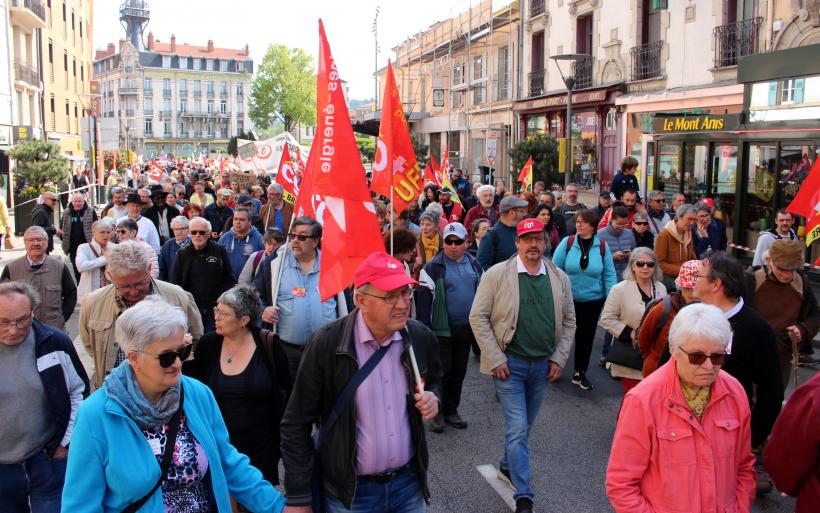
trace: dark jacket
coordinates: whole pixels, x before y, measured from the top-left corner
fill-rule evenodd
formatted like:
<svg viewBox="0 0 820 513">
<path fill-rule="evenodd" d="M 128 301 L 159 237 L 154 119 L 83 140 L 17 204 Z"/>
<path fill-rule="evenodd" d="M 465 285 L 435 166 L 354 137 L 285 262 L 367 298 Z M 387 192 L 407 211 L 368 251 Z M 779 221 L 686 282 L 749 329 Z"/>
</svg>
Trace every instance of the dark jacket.
<svg viewBox="0 0 820 513">
<path fill-rule="evenodd" d="M 175 237 L 173 237 L 163 244 L 158 258 L 159 272 L 158 279 L 165 281 L 170 281 L 171 271 L 173 267 L 177 253 L 181 249 L 177 243 Z M 190 244 L 192 240 L 187 235 L 183 242 L 183 248 Z"/>
<path fill-rule="evenodd" d="M 159 224 L 160 216 L 159 211 L 155 204 L 142 211 L 142 215 L 152 221 L 152 222 L 157 230 L 158 235 L 161 233 Z M 180 215 L 180 211 L 174 206 L 166 204 L 165 208 L 167 209 L 166 220 L 168 231 L 170 238 L 173 238 L 173 232 L 170 225 L 173 218 Z M 160 244 L 164 244 L 168 239 L 160 235 Z"/>
<path fill-rule="evenodd" d="M 178 251 L 170 276 L 170 281 L 192 294 L 199 308 L 209 308 L 214 306 L 219 295 L 228 290 L 237 283 L 231 265 L 229 256 L 225 248 L 212 240 L 208 240 L 205 247 L 199 251 L 191 244 Z M 211 272 L 209 282 L 205 283 L 190 274 L 192 264 L 195 258 L 204 258 Z"/>
<path fill-rule="evenodd" d="M 292 394 L 280 426 L 281 450 L 285 468 L 284 482 L 289 505 L 308 505 L 311 501 L 311 481 L 313 474 L 314 445 L 311 436 L 314 423 L 319 424 L 330 415 L 337 398 L 358 370 L 356 355 L 354 329 L 358 309 L 345 316 L 323 326 L 312 335 L 305 349 Z M 356 455 L 357 435 L 355 401 L 350 401 L 322 442 L 320 451 L 323 487 L 330 494 L 338 499 L 349 508 L 354 498 L 356 486 Z M 410 319 L 402 332 L 404 348 L 401 358 L 409 391 L 416 389 L 407 348 L 412 345 L 421 375 L 425 382 L 426 389 L 440 396 L 442 369 L 435 335 L 420 322 Z M 428 454 L 423 422 L 411 393 L 407 396 L 407 410 L 414 450 L 413 460 L 418 469 L 425 497 L 430 498 L 427 483 Z"/>
<path fill-rule="evenodd" d="M 219 207 L 214 203 L 205 208 L 204 212 L 204 216 L 211 224 L 213 232 L 220 234 L 225 231 L 224 227 L 228 219 L 233 216 L 233 211 L 229 206 Z"/>
<path fill-rule="evenodd" d="M 89 242 L 93 240 L 92 227 L 93 223 L 98 219 L 97 215 L 94 209 L 85 203 L 83 207 L 83 231 L 85 236 L 85 240 L 79 241 L 71 241 L 73 207 L 70 205 L 64 211 L 61 220 L 61 228 L 63 232 L 63 236 L 61 240 L 61 247 L 64 254 L 69 254 L 72 247 L 77 248 L 80 244 Z M 74 244 L 71 242 L 79 242 Z"/>
<path fill-rule="evenodd" d="M 637 179 L 635 175 L 626 175 L 623 171 L 619 170 L 613 178 L 610 191 L 614 195 L 615 199 L 620 200 L 624 192 L 628 189 L 633 189 L 638 193 L 640 187 Z M 640 197 L 639 193 L 637 197 Z"/>
<path fill-rule="evenodd" d="M 53 236 L 56 234 L 57 230 L 54 226 L 53 217 L 53 209 L 44 203 L 36 206 L 32 211 L 32 225 L 44 228 L 47 234 L 48 242 L 46 253 L 49 254 L 53 249 Z"/>
<path fill-rule="evenodd" d="M 416 318 L 434 331 L 435 335 L 449 337 L 451 334 L 445 292 L 446 265 L 444 260 L 445 256 L 442 250 L 425 265 L 419 278 L 420 284 L 415 293 Z M 463 257 L 468 259 L 476 275 L 475 287 L 477 289 L 483 270 L 477 260 L 468 253 Z"/>
<path fill-rule="evenodd" d="M 272 284 L 271 277 L 271 261 L 277 257 L 278 253 L 277 251 L 273 251 L 269 256 L 263 258 L 258 267 L 258 271 L 254 278 L 253 283 L 260 296 L 263 308 L 273 305 L 271 286 Z"/>
<path fill-rule="evenodd" d="M 477 259 L 485 271 L 497 263 L 505 261 L 518 251 L 515 245 L 516 233 L 516 226 L 509 227 L 499 220 L 495 225 L 486 232 L 479 247 L 477 255 Z"/>
<path fill-rule="evenodd" d="M 693 244 L 697 257 L 700 258 L 708 251 L 722 251 L 726 250 L 728 242 L 725 225 L 720 221 L 713 218 L 710 224 L 707 228 L 707 236 L 702 238 L 699 236 L 696 224 L 691 227 L 692 233 Z"/>
<path fill-rule="evenodd" d="M 633 228 L 632 232 L 635 238 L 636 243 L 635 247 L 646 247 L 653 250 L 654 244 L 654 240 L 655 236 L 649 229 L 641 235 L 642 234 L 638 234 Z"/>
</svg>

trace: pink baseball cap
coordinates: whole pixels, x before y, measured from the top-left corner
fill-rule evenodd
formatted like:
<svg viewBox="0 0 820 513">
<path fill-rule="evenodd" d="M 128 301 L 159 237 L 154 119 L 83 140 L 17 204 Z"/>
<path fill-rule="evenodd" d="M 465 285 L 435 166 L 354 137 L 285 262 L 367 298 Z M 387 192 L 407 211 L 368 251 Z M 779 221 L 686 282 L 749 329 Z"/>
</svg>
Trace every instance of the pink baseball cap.
<svg viewBox="0 0 820 513">
<path fill-rule="evenodd" d="M 689 289 L 693 289 L 699 272 L 700 260 L 692 260 L 685 262 L 681 265 L 679 275 L 675 280 L 675 284 L 682 288 Z"/>
<path fill-rule="evenodd" d="M 404 265 L 397 259 L 384 252 L 376 252 L 368 256 L 357 268 L 354 275 L 354 286 L 357 288 L 365 284 L 369 284 L 376 288 L 386 291 L 391 291 L 409 285 L 416 285 L 418 282 L 406 274 Z"/>
<path fill-rule="evenodd" d="M 529 218 L 527 219 L 521 220 L 517 226 L 517 237 L 521 237 L 523 235 L 531 233 L 543 233 L 545 229 L 544 224 L 539 220 L 535 218 Z"/>
</svg>

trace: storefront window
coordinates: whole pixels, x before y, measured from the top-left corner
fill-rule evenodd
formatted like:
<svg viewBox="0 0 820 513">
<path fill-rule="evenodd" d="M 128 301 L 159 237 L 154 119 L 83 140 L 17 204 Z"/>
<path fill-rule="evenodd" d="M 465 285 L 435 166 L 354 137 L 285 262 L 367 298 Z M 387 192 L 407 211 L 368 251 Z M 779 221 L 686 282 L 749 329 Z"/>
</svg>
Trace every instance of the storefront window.
<svg viewBox="0 0 820 513">
<path fill-rule="evenodd" d="M 777 159 L 777 144 L 750 144 L 749 149 L 747 206 L 745 210 L 746 218 L 746 245 L 753 248 L 756 246 L 759 233 L 770 228 L 770 220 L 773 215 L 776 185 Z"/>
<path fill-rule="evenodd" d="M 807 177 L 817 157 L 818 146 L 813 144 L 793 145 L 781 147 L 779 167 L 780 172 L 779 177 L 780 193 L 782 197 L 780 204 L 784 207 L 789 205 Z M 794 228 L 800 238 L 805 241 L 805 229 L 806 219 L 795 215 L 796 222 Z M 820 244 L 812 244 L 813 253 L 809 255 L 809 261 L 814 262 L 820 255 Z"/>
<path fill-rule="evenodd" d="M 653 188 L 664 192 L 665 200 L 667 205 L 671 204 L 674 194 L 679 191 L 680 183 L 680 146 L 677 144 L 659 144 L 658 165 L 656 170 L 656 175 L 653 181 Z"/>
<path fill-rule="evenodd" d="M 713 170 L 711 195 L 716 201 L 714 217 L 725 224 L 728 240 L 733 242 L 735 221 L 734 217 L 736 198 L 737 145 L 715 145 L 714 150 Z"/>
<path fill-rule="evenodd" d="M 706 178 L 708 167 L 708 161 L 709 147 L 707 143 L 700 144 L 686 144 L 685 147 L 684 193 L 688 202 L 693 204 L 706 194 Z"/>
<path fill-rule="evenodd" d="M 598 119 L 597 112 L 582 112 L 573 115 L 572 132 L 572 144 L 573 166 L 571 180 L 579 185 L 582 190 L 593 190 L 597 181 L 598 172 L 597 149 L 597 141 Z"/>
<path fill-rule="evenodd" d="M 527 137 L 538 134 L 542 134 L 546 133 L 546 116 L 542 115 L 536 116 L 531 116 L 527 118 Z"/>
</svg>

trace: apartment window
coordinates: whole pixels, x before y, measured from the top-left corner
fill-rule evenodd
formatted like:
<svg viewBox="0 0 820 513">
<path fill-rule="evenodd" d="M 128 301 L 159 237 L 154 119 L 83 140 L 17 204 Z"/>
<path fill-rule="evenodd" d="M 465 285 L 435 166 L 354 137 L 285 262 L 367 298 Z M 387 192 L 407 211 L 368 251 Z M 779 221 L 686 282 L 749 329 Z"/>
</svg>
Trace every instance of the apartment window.
<svg viewBox="0 0 820 513">
<path fill-rule="evenodd" d="M 171 100 L 168 98 L 164 98 L 163 101 L 163 112 L 166 114 L 170 114 L 171 110 Z"/>
<path fill-rule="evenodd" d="M 228 67 L 229 61 L 225 60 L 221 60 L 220 63 L 220 71 L 222 72 L 226 72 L 228 71 Z"/>
<path fill-rule="evenodd" d="M 187 100 L 183 99 L 181 100 L 180 101 L 180 113 L 184 113 L 187 112 Z"/>
<path fill-rule="evenodd" d="M 171 88 L 171 82 L 170 78 L 164 78 L 163 81 L 163 88 L 164 94 L 170 94 Z"/>
<path fill-rule="evenodd" d="M 84 37 L 83 36 L 83 23 L 81 19 L 79 22 L 79 28 L 80 38 Z"/>
<path fill-rule="evenodd" d="M 48 47 L 48 56 L 49 64 L 53 65 L 54 61 L 54 55 L 53 40 L 49 38 Z"/>
<path fill-rule="evenodd" d="M 66 52 L 64 52 L 64 71 L 66 72 L 66 76 L 68 72 L 68 57 Z"/>
<path fill-rule="evenodd" d="M 81 81 L 84 81 L 84 66 L 82 63 L 80 66 L 80 75 Z"/>
<path fill-rule="evenodd" d="M 485 77 L 484 68 L 484 56 L 477 56 L 473 59 L 472 68 L 472 79 L 477 80 Z"/>
<path fill-rule="evenodd" d="M 241 82 L 236 84 L 236 95 L 239 96 L 243 96 L 244 92 L 243 85 Z"/>
<path fill-rule="evenodd" d="M 75 131 L 77 133 L 79 133 L 79 113 L 77 104 L 75 102 L 74 107 Z"/>
<path fill-rule="evenodd" d="M 213 94 L 215 91 L 215 85 L 214 81 L 208 81 L 207 87 L 207 91 L 209 94 Z"/>
<path fill-rule="evenodd" d="M 64 23 L 68 22 L 67 21 L 67 5 L 65 0 L 62 5 L 62 15 Z"/>
<path fill-rule="evenodd" d="M 147 97 L 146 99 L 145 97 L 144 109 L 144 113 L 149 116 L 153 116 L 153 102 L 152 97 Z"/>
<path fill-rule="evenodd" d="M 668 7 L 668 0 L 651 0 L 651 6 L 650 6 L 652 10 L 656 10 L 667 9 Z"/>
<path fill-rule="evenodd" d="M 151 119 L 146 119 L 144 125 L 145 136 L 149 136 L 153 135 L 153 120 Z"/>
<path fill-rule="evenodd" d="M 186 57 L 178 57 L 178 67 L 181 69 L 188 69 L 188 58 Z"/>
<path fill-rule="evenodd" d="M 52 114 L 52 118 L 55 116 L 56 112 L 56 108 L 55 99 L 54 95 L 51 95 L 50 100 L 50 113 Z"/>
<path fill-rule="evenodd" d="M 227 82 L 223 81 L 221 82 L 220 83 L 220 95 L 224 97 L 228 95 L 228 87 Z"/>
<path fill-rule="evenodd" d="M 510 76 L 509 63 L 509 46 L 503 46 L 505 47 L 498 48 L 496 62 L 497 77 L 496 88 L 496 100 L 502 100 L 509 99 Z"/>
<path fill-rule="evenodd" d="M 452 108 L 462 108 L 463 106 L 463 93 L 459 91 L 460 92 L 455 92 L 451 93 L 451 104 Z"/>
<path fill-rule="evenodd" d="M 463 63 L 459 63 L 461 64 L 456 64 L 452 70 L 452 85 L 459 85 L 464 83 L 465 79 L 465 67 Z"/>
<path fill-rule="evenodd" d="M 77 66 L 76 59 L 73 59 L 72 62 L 73 73 L 73 77 L 75 77 L 76 79 L 77 73 Z"/>
<path fill-rule="evenodd" d="M 169 121 L 165 121 L 164 124 L 164 134 L 167 138 L 171 136 L 171 122 Z"/>
<path fill-rule="evenodd" d="M 214 71 L 214 60 L 212 59 L 207 59 L 206 62 L 206 70 L 209 71 Z"/>
<path fill-rule="evenodd" d="M 75 14 L 73 10 L 72 9 L 71 18 L 71 27 L 72 31 L 75 31 Z"/>
<path fill-rule="evenodd" d="M 201 70 L 201 59 L 195 58 L 193 58 L 193 69 L 196 70 Z"/>
<path fill-rule="evenodd" d="M 769 82 L 769 105 L 781 105 L 798 104 L 803 103 L 804 99 L 805 78 L 799 78 L 795 79 L 789 79 L 778 81 Z"/>
<path fill-rule="evenodd" d="M 207 104 L 207 112 L 208 114 L 212 114 L 214 111 L 214 102 L 212 101 L 208 101 Z"/>
<path fill-rule="evenodd" d="M 145 77 L 143 81 L 144 81 L 144 94 L 149 95 L 151 95 L 153 90 L 152 82 L 152 78 L 148 77 Z"/>
<path fill-rule="evenodd" d="M 238 73 L 242 72 L 244 69 L 243 65 L 244 66 L 243 62 L 239 61 L 235 62 L 235 71 Z"/>
<path fill-rule="evenodd" d="M 223 99 L 220 103 L 220 113 L 224 115 L 225 114 L 227 113 L 227 102 L 224 100 Z"/>
<path fill-rule="evenodd" d="M 245 132 L 244 131 L 244 120 L 238 120 L 237 123 L 237 133 Z"/>
<path fill-rule="evenodd" d="M 163 56 L 162 59 L 162 67 L 167 69 L 171 67 L 171 57 L 169 56 Z"/>
<path fill-rule="evenodd" d="M 184 121 L 180 121 L 179 124 L 179 136 L 184 137 L 187 135 L 186 126 Z"/>
<path fill-rule="evenodd" d="M 185 96 L 187 95 L 187 83 L 186 79 L 179 79 L 178 81 L 179 85 L 179 89 L 180 95 Z"/>
</svg>

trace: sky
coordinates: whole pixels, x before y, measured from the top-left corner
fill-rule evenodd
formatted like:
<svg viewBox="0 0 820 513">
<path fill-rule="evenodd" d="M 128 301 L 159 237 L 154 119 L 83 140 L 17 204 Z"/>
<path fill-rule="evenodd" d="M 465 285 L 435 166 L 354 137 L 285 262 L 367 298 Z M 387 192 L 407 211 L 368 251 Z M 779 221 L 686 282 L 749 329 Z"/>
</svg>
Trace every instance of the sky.
<svg viewBox="0 0 820 513">
<path fill-rule="evenodd" d="M 342 78 L 348 82 L 350 100 L 372 98 L 375 94 L 373 73 L 375 68 L 373 22 L 378 5 L 379 67 L 386 65 L 388 57 L 394 58 L 391 49 L 409 36 L 426 29 L 432 24 L 468 9 L 470 0 L 300 0 L 285 2 L 274 0 L 149 0 L 151 20 L 145 32 L 153 32 L 155 38 L 167 43 L 173 33 L 177 42 L 204 46 L 212 38 L 216 47 L 241 48 L 247 43 L 256 69 L 269 44 L 281 44 L 301 48 L 314 57 L 314 64 L 318 56 L 318 19 L 322 17 L 331 49 Z M 94 4 L 93 37 L 95 49 L 103 49 L 109 43 L 125 37 L 125 31 L 119 21 L 120 0 L 97 0 Z"/>
</svg>

